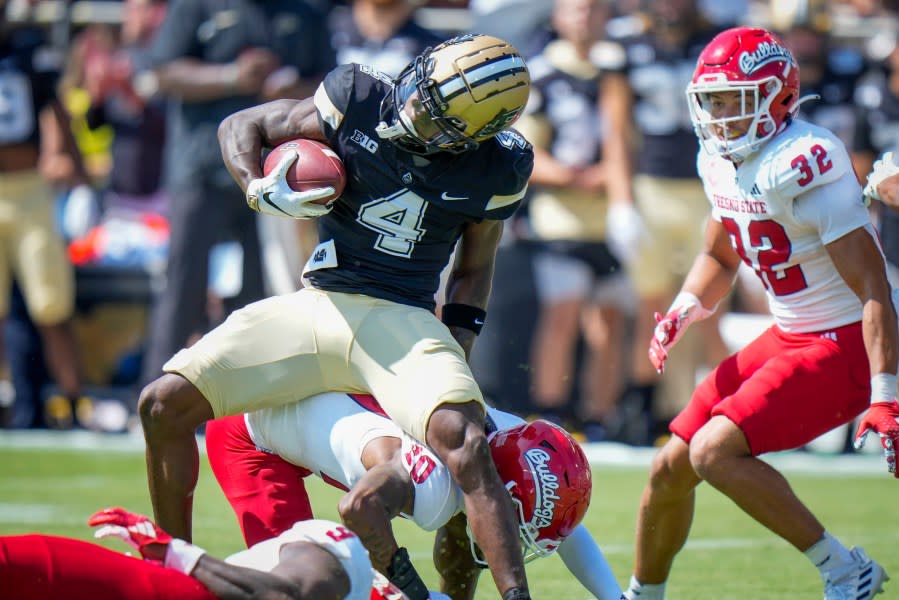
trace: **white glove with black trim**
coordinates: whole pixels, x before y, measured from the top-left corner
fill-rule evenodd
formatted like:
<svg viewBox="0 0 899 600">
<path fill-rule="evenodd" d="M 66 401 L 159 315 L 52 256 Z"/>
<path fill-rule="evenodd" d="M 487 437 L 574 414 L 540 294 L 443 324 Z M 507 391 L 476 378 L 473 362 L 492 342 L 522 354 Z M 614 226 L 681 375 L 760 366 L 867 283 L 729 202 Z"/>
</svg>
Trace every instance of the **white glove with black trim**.
<svg viewBox="0 0 899 600">
<path fill-rule="evenodd" d="M 867 183 L 863 192 L 867 204 L 872 200 L 881 200 L 877 187 L 887 178 L 899 173 L 899 165 L 896 164 L 893 152 L 885 152 L 881 158 L 874 163 L 873 168 L 867 179 Z"/>
<path fill-rule="evenodd" d="M 306 219 L 318 217 L 330 212 L 332 205 L 318 204 L 314 202 L 330 196 L 336 191 L 331 186 L 295 192 L 286 181 L 286 174 L 298 155 L 296 151 L 287 151 L 269 175 L 251 181 L 247 187 L 246 194 L 247 203 L 254 211 L 280 217 L 289 217 L 297 219 Z"/>
</svg>

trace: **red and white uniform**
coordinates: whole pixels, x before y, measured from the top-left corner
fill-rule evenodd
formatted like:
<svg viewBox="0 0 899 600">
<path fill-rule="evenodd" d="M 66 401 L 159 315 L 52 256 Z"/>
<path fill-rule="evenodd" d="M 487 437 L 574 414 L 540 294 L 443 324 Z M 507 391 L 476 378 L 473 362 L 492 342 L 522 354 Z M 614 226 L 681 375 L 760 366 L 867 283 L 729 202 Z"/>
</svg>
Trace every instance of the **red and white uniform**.
<svg viewBox="0 0 899 600">
<path fill-rule="evenodd" d="M 129 556 L 86 541 L 42 534 L 0 537 L 0 598 L 14 600 L 60 600 L 106 598 L 121 600 L 216 600 L 214 596 L 197 580 L 185 574 L 154 562 Z M 280 562 L 279 554 L 282 546 L 294 542 L 312 542 L 324 548 L 339 560 L 350 581 L 351 589 L 345 600 L 369 600 L 373 576 L 368 553 L 357 536 L 341 525 L 327 520 L 310 520 L 298 523 L 280 535 L 226 558 L 227 563 L 268 572 Z"/>
<path fill-rule="evenodd" d="M 732 236 L 732 243 L 744 262 L 756 272 L 766 288 L 770 309 L 778 326 L 784 331 L 794 333 L 821 331 L 861 321 L 862 304 L 837 273 L 824 246 L 860 227 L 865 227 L 876 237 L 846 149 L 836 136 L 827 130 L 800 120 L 795 121 L 737 168 L 727 159 L 704 152 L 699 153 L 698 169 L 712 207 L 712 217 L 723 224 Z"/>
<path fill-rule="evenodd" d="M 407 517 L 426 530 L 436 529 L 464 508 L 462 494 L 445 465 L 428 449 L 406 434 L 389 419 L 371 396 L 331 392 L 308 398 L 294 404 L 207 422 L 206 435 L 207 454 L 214 473 L 237 516 L 248 546 L 280 534 L 294 521 L 313 517 L 302 478 L 314 472 L 328 483 L 347 490 L 366 472 L 360 458 L 365 444 L 380 435 L 402 439 L 404 463 L 415 486 L 413 512 Z M 608 563 L 587 529 L 581 523 L 559 548 L 559 554 L 571 572 L 593 595 L 604 600 L 618 600 L 620 590 Z M 509 429 L 525 422 L 517 416 L 488 407 L 488 417 L 498 431 Z"/>
<path fill-rule="evenodd" d="M 373 576 L 368 552 L 354 533 L 338 523 L 326 520 L 313 519 L 296 523 L 289 529 L 276 537 L 260 542 L 245 550 L 234 554 L 225 559 L 227 563 L 266 572 L 271 571 L 280 561 L 280 553 L 282 546 L 295 542 L 311 542 L 322 547 L 338 559 L 350 579 L 351 589 L 345 600 L 368 600 L 371 592 Z"/>
<path fill-rule="evenodd" d="M 454 485 L 449 471 L 432 452 L 406 434 L 393 422 L 359 404 L 368 400 L 365 396 L 353 396 L 343 393 L 326 393 L 290 405 L 248 413 L 245 417 L 249 435 L 258 448 L 277 454 L 292 464 L 304 467 L 333 485 L 348 490 L 366 473 L 360 457 L 367 443 L 378 437 L 394 437 L 402 440 L 403 465 L 409 472 L 415 488 L 413 514 L 405 515 L 425 530 L 435 530 L 456 513 L 461 505 L 461 491 Z"/>
<path fill-rule="evenodd" d="M 402 441 L 403 463 L 414 485 L 414 502 L 412 514 L 404 515 L 425 530 L 435 530 L 463 508 L 463 496 L 445 465 L 427 448 L 405 433 L 385 415 L 379 405 L 369 396 L 330 392 L 288 405 L 208 422 L 206 431 L 207 453 L 214 473 L 236 513 L 248 545 L 278 534 L 294 522 L 313 517 L 302 479 L 311 472 L 337 488 L 348 490 L 366 473 L 361 457 L 366 444 L 377 437 L 395 437 Z M 513 415 L 487 409 L 499 428 L 510 427 L 524 421 Z"/>
<path fill-rule="evenodd" d="M 870 374 L 861 328 L 862 304 L 835 269 L 825 246 L 858 228 L 865 228 L 877 240 L 847 153 L 841 142 L 830 131 L 796 119 L 737 167 L 727 159 L 701 151 L 697 164 L 716 219 L 729 231 L 734 249 L 764 282 L 775 324 L 735 355 L 722 362 L 696 390 L 690 403 L 671 424 L 671 431 L 688 442 L 700 427 L 717 414 L 726 416 L 742 429 L 754 455 L 798 447 L 863 412 L 869 406 Z"/>
</svg>

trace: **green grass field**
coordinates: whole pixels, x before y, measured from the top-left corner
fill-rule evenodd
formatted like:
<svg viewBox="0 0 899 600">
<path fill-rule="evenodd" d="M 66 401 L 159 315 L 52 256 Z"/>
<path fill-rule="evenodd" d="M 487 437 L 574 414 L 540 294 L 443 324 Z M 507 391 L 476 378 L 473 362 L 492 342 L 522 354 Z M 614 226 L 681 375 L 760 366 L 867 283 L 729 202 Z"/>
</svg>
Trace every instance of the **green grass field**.
<svg viewBox="0 0 899 600">
<path fill-rule="evenodd" d="M 0 534 L 39 532 L 92 539 L 84 520 L 96 509 L 114 504 L 149 514 L 143 457 L 139 449 L 112 449 L 115 443 L 104 444 L 104 450 L 80 448 L 78 443 L 68 441 L 56 448 L 23 448 L 4 442 L 12 437 L 0 431 Z M 670 599 L 715 599 L 764 600 L 821 598 L 821 585 L 816 571 L 803 556 L 749 519 L 714 490 L 704 485 L 700 490 L 691 539 L 678 558 L 669 586 Z M 849 544 L 861 545 L 895 576 L 899 576 L 899 526 L 896 509 L 899 483 L 869 467 L 860 474 L 788 474 L 788 478 L 802 497 L 835 535 Z M 593 500 L 585 523 L 603 548 L 620 582 L 625 583 L 632 565 L 632 539 L 637 503 L 646 475 L 645 467 L 598 466 L 594 470 Z M 240 549 L 242 540 L 235 520 L 203 457 L 200 484 L 196 493 L 194 527 L 195 542 L 220 557 Z M 528 569 L 534 599 L 581 600 L 590 596 L 571 576 L 557 557 L 531 562 Z M 436 579 L 429 560 L 431 536 L 402 521 L 396 524 L 397 537 L 408 549 L 427 582 L 433 586 Z M 313 479 L 309 488 L 319 517 L 335 519 L 338 492 Z M 477 599 L 498 598 L 488 576 L 483 576 Z M 899 598 L 899 578 L 880 598 Z M 881 458 L 864 457 L 867 468 Z M 123 550 L 125 544 L 109 543 L 110 548 Z"/>
</svg>

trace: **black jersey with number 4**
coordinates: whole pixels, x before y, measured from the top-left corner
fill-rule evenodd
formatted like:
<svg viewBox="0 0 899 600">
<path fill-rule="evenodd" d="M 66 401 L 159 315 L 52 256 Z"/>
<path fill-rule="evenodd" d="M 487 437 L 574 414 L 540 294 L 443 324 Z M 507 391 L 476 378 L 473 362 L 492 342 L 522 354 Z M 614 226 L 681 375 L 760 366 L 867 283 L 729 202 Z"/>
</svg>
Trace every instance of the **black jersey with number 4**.
<svg viewBox="0 0 899 600">
<path fill-rule="evenodd" d="M 478 149 L 462 154 L 439 153 L 424 157 L 412 154 L 377 136 L 375 129 L 381 120 L 382 99 L 392 90 L 389 77 L 363 65 L 342 65 L 329 73 L 315 95 L 315 103 L 329 144 L 343 160 L 347 173 L 347 187 L 330 212 L 319 220 L 320 245 L 307 264 L 306 279 L 316 288 L 366 295 L 433 310 L 440 276 L 465 225 L 486 219 L 501 220 L 512 215 L 525 192 L 533 164 L 533 150 L 519 133 L 508 130 L 479 145 Z"/>
</svg>

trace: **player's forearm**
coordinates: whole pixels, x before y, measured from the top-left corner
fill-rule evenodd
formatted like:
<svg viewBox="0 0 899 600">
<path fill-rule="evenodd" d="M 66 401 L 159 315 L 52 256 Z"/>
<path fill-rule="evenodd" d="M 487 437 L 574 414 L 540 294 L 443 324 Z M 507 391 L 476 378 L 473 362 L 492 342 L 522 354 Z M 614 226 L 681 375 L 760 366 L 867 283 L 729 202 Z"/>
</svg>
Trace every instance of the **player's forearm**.
<svg viewBox="0 0 899 600">
<path fill-rule="evenodd" d="M 238 95 L 237 80 L 238 76 L 237 65 L 233 63 L 221 64 L 206 63 L 192 58 L 180 58 L 158 67 L 150 73 L 139 73 L 137 78 L 153 78 L 153 91 L 169 96 L 174 96 L 186 102 L 205 102 Z"/>
<path fill-rule="evenodd" d="M 228 564 L 218 559 L 203 555 L 190 575 L 198 580 L 220 600 L 305 600 L 301 591 L 289 581 L 270 573 Z"/>
<path fill-rule="evenodd" d="M 316 110 L 312 98 L 304 100 L 277 100 L 242 110 L 226 117 L 219 126 L 217 133 L 223 160 L 229 172 L 242 190 L 246 190 L 251 180 L 262 177 L 261 154 L 263 147 L 274 147 L 285 141 L 296 138 L 306 138 L 324 141 L 324 135 L 318 122 Z"/>
<path fill-rule="evenodd" d="M 261 156 L 263 141 L 259 126 L 254 116 L 255 109 L 248 109 L 231 115 L 222 121 L 218 129 L 218 138 L 223 160 L 227 169 L 242 190 L 246 190 L 250 181 L 262 177 Z"/>
<path fill-rule="evenodd" d="M 495 266 L 496 253 L 503 230 L 503 223 L 499 221 L 486 221 L 479 224 L 470 224 L 457 247 L 457 258 L 448 279 L 446 291 L 446 303 L 464 304 L 486 309 L 489 298 Z"/>
<path fill-rule="evenodd" d="M 709 254 L 701 253 L 697 257 L 682 286 L 682 291 L 694 294 L 700 301 L 702 306 L 710 310 L 714 310 L 722 299 L 728 294 L 733 284 L 736 274 L 736 268 L 732 268 L 723 264 Z"/>
<path fill-rule="evenodd" d="M 864 341 L 867 352 L 872 376 L 882 373 L 895 375 L 897 371 L 897 336 L 897 319 L 888 288 L 884 287 L 877 295 L 864 303 L 862 324 Z"/>
<path fill-rule="evenodd" d="M 399 478 L 395 469 L 388 464 L 375 467 L 368 471 L 339 502 L 338 509 L 342 522 L 358 536 L 368 551 L 373 567 L 386 575 L 392 558 L 399 548 L 391 526 L 391 519 L 400 514 L 406 505 L 411 510 L 411 486 Z"/>
</svg>

